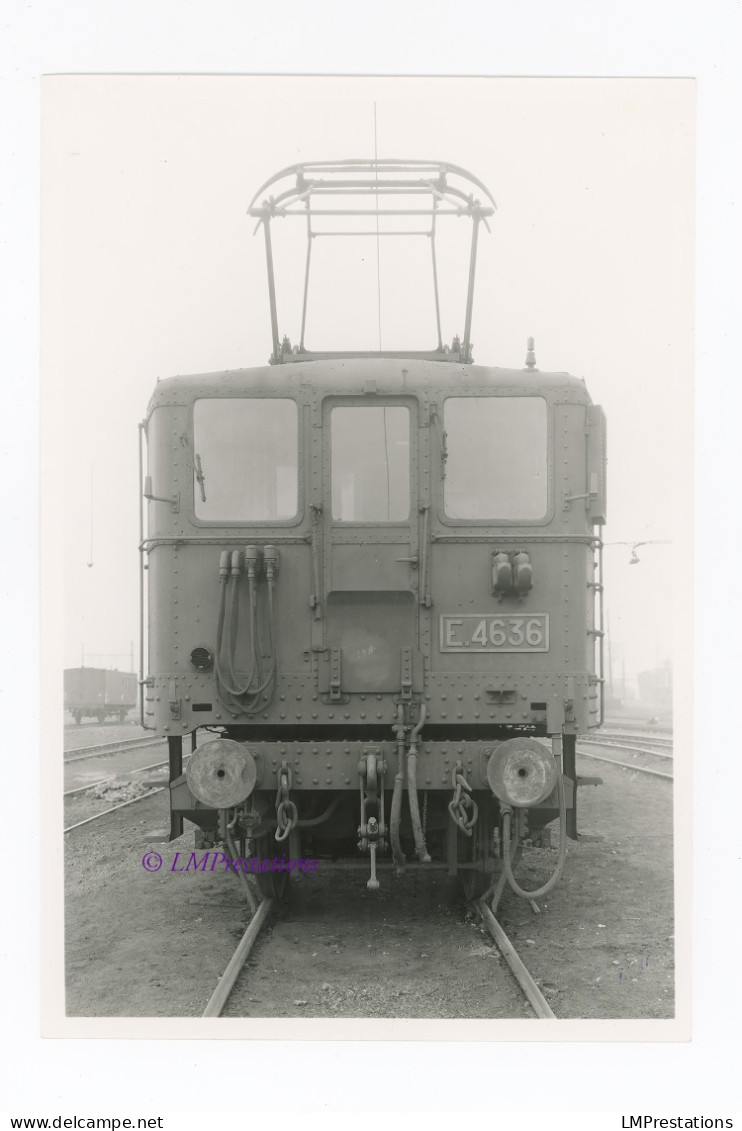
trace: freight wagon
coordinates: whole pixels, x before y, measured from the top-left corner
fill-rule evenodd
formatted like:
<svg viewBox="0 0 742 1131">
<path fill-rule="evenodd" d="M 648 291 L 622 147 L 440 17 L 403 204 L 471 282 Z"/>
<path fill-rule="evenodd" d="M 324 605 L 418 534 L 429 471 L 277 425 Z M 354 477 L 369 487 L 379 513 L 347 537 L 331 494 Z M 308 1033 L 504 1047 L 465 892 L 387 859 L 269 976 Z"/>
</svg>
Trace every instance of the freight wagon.
<svg viewBox="0 0 742 1131">
<path fill-rule="evenodd" d="M 137 677 L 135 673 L 93 668 L 82 667 L 64 670 L 64 709 L 71 712 L 77 725 L 86 717 L 93 717 L 102 723 L 107 717 L 116 716 L 122 723 L 129 711 L 137 705 Z"/>
</svg>

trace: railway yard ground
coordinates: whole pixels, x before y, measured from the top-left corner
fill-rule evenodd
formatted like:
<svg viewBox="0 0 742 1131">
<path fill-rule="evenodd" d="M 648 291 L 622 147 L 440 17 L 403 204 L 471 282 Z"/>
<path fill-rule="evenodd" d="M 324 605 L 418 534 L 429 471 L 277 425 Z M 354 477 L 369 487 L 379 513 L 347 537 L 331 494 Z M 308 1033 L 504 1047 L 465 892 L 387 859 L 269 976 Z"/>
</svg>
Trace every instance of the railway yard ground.
<svg viewBox="0 0 742 1131">
<path fill-rule="evenodd" d="M 320 860 L 317 873 L 291 877 L 291 895 L 262 932 L 223 1012 L 228 1017 L 379 1018 L 529 1018 L 534 1015 L 477 914 L 454 896 L 446 873 L 411 867 L 402 878 L 382 870 L 380 892 L 366 891 L 366 872 L 342 870 Z M 199 1017 L 250 918 L 239 880 L 230 873 L 170 871 L 177 851 L 188 855 L 193 849 L 193 828 L 172 844 L 153 844 L 148 838 L 163 833 L 167 823 L 166 794 L 159 793 L 72 831 L 65 837 L 67 1014 L 76 1017 Z M 672 783 L 577 757 L 580 773 L 603 776 L 604 785 L 580 789 L 580 829 L 603 838 L 569 845 L 565 876 L 535 912 L 529 902 L 507 893 L 496 915 L 558 1018 L 668 1018 L 673 1016 Z M 131 776 L 133 768 L 166 758 L 164 744 L 67 765 L 65 790 L 116 774 L 121 777 L 103 790 L 109 800 L 81 795 L 66 800 L 65 826 L 117 804 L 119 794 L 142 792 L 136 778 L 163 777 L 164 769 Z M 135 725 L 68 728 L 65 746 L 77 748 L 141 736 Z M 521 885 L 536 888 L 552 870 L 556 852 L 529 848 L 517 872 Z M 149 874 L 142 865 L 142 856 L 153 849 L 163 857 L 162 870 Z"/>
</svg>

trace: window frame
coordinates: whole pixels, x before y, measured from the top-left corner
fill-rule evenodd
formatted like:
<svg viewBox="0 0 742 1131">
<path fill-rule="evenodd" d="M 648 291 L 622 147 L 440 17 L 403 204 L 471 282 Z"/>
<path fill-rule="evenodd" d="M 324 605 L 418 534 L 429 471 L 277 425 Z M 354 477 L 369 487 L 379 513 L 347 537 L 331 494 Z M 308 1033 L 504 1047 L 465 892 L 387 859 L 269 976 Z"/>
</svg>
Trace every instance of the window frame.
<svg viewBox="0 0 742 1131">
<path fill-rule="evenodd" d="M 218 528 L 236 529 L 257 528 L 265 530 L 294 528 L 302 524 L 304 517 L 304 436 L 303 405 L 296 395 L 275 395 L 272 391 L 262 390 L 249 393 L 236 393 L 232 390 L 222 393 L 200 393 L 192 398 L 189 415 L 189 445 L 188 460 L 191 474 L 190 517 L 195 526 L 213 529 Z M 296 414 L 297 444 L 297 485 L 296 514 L 289 518 L 261 519 L 242 518 L 232 519 L 221 518 L 215 519 L 199 517 L 196 512 L 198 486 L 195 473 L 196 440 L 195 433 L 195 414 L 197 402 L 202 400 L 217 401 L 288 401 L 294 403 Z M 208 472 L 205 471 L 206 485 L 208 490 Z"/>
<path fill-rule="evenodd" d="M 416 507 L 420 489 L 418 471 L 419 445 L 419 404 L 415 395 L 387 393 L 368 395 L 333 395 L 324 398 L 322 412 L 323 447 L 324 451 L 323 494 L 329 522 L 334 529 L 349 530 L 370 528 L 388 530 L 410 529 L 415 519 Z M 334 408 L 404 408 L 408 410 L 409 432 L 409 510 L 406 518 L 397 520 L 371 520 L 349 521 L 333 517 L 332 509 L 332 438 L 331 415 Z"/>
<path fill-rule="evenodd" d="M 515 528 L 548 526 L 554 519 L 554 405 L 550 398 L 540 392 L 506 389 L 499 390 L 495 393 L 487 389 L 469 389 L 465 392 L 459 390 L 446 392 L 441 401 L 441 427 L 446 437 L 446 446 L 449 451 L 450 440 L 446 428 L 446 404 L 449 399 L 486 399 L 490 400 L 537 399 L 544 402 L 546 414 L 546 508 L 542 518 L 456 518 L 448 515 L 445 510 L 445 483 L 447 467 L 444 474 L 435 478 L 437 484 L 436 513 L 441 525 L 452 528 Z"/>
</svg>

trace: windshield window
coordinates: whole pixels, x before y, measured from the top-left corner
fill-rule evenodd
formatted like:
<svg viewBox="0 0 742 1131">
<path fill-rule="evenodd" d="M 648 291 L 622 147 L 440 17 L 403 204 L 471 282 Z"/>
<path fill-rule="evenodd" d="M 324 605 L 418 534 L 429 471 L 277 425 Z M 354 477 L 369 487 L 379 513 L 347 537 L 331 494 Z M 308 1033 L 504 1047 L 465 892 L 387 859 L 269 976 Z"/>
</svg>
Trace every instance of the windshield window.
<svg viewBox="0 0 742 1131">
<path fill-rule="evenodd" d="M 444 406 L 447 458 L 445 467 L 444 510 L 449 518 L 466 520 L 533 520 L 545 518 L 547 508 L 547 412 L 545 399 L 538 397 L 468 397 L 447 399 Z"/>
<path fill-rule="evenodd" d="M 285 520 L 295 517 L 298 507 L 298 418 L 296 402 L 288 399 L 219 398 L 197 400 L 194 407 L 194 485 L 195 515 L 201 519 L 215 521 L 264 521 Z"/>
<path fill-rule="evenodd" d="M 410 425 L 408 408 L 397 406 L 372 406 L 333 407 L 331 418 L 332 518 L 346 522 L 402 522 L 410 515 Z"/>
</svg>

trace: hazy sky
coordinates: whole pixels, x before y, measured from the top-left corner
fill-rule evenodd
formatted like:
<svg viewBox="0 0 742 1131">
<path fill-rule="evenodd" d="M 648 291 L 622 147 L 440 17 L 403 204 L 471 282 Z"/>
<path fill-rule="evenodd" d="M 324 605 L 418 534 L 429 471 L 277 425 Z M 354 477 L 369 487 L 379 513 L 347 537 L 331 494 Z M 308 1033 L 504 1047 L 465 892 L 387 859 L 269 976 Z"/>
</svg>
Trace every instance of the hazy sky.
<svg viewBox="0 0 742 1131">
<path fill-rule="evenodd" d="M 277 170 L 296 161 L 373 156 L 375 102 L 379 157 L 439 158 L 462 165 L 487 184 L 498 204 L 489 235 L 481 235 L 472 337 L 478 364 L 522 367 L 528 335 L 535 336 L 538 367 L 585 377 L 592 397 L 606 409 L 609 432 L 609 520 L 606 542 L 669 540 L 689 505 L 688 480 L 692 343 L 694 84 L 685 80 L 435 80 L 64 77 L 45 80 L 43 112 L 43 370 L 46 387 L 64 388 L 64 413 L 54 427 L 60 462 L 52 505 L 64 513 L 65 666 L 98 662 L 126 666 L 138 625 L 137 536 L 137 430 L 157 377 L 265 364 L 271 349 L 262 240 L 245 210 L 258 185 Z M 607 598 L 615 665 L 633 673 L 671 656 L 670 545 L 640 549 L 641 564 L 629 567 L 630 547 L 606 548 Z M 299 323 L 281 319 L 280 331 L 298 340 Z M 92 517 L 93 565 L 90 569 L 91 467 L 94 480 Z"/>
</svg>

